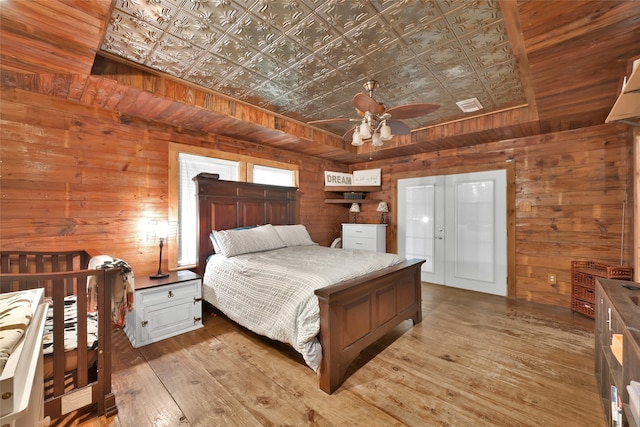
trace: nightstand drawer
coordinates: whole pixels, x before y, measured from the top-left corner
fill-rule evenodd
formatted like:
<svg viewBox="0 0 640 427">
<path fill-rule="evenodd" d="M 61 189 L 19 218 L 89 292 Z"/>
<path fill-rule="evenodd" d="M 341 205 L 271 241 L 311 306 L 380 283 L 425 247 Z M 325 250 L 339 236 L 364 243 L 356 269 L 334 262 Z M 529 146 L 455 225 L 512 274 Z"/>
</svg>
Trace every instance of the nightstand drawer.
<svg viewBox="0 0 640 427">
<path fill-rule="evenodd" d="M 366 224 L 352 224 L 346 225 L 346 223 L 343 227 L 343 231 L 344 235 L 348 238 L 368 238 L 375 239 L 377 231 L 375 227 L 371 227 Z"/>
<path fill-rule="evenodd" d="M 348 238 L 348 248 L 355 249 L 359 249 L 373 251 L 377 251 L 376 240 L 372 238 L 351 237 L 353 238 Z"/>
<path fill-rule="evenodd" d="M 144 309 L 140 310 L 140 316 L 137 320 L 141 322 L 141 332 L 140 339 L 141 343 L 154 342 L 172 336 L 179 334 L 191 329 L 195 326 L 201 325 L 201 310 L 195 309 L 194 305 L 202 306 L 200 302 L 196 303 L 192 300 L 186 299 L 179 301 L 173 301 L 162 304 L 157 304 L 148 306 Z"/>
<path fill-rule="evenodd" d="M 201 284 L 200 279 L 169 285 L 166 285 L 143 290 L 136 292 L 135 298 L 135 302 L 144 305 L 156 304 L 172 300 L 174 301 L 199 295 L 201 291 Z"/>
</svg>

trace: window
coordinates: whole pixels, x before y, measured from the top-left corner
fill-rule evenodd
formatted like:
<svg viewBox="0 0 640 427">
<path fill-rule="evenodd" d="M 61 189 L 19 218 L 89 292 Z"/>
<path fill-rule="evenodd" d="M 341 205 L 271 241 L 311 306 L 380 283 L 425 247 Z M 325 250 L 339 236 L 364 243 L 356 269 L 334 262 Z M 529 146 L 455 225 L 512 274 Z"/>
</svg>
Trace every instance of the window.
<svg viewBox="0 0 640 427">
<path fill-rule="evenodd" d="M 196 232 L 195 221 L 197 217 L 196 206 L 196 186 L 192 179 L 201 172 L 218 173 L 221 179 L 234 181 L 238 181 L 238 162 L 231 161 L 184 153 L 178 153 L 179 175 L 178 182 L 179 186 L 178 223 L 178 253 L 177 266 L 195 265 L 196 257 Z"/>
<path fill-rule="evenodd" d="M 295 186 L 294 175 L 294 171 L 283 169 L 258 165 L 254 165 L 252 175 L 253 179 L 251 181 L 255 183 L 264 184 L 284 186 Z"/>
<path fill-rule="evenodd" d="M 298 166 L 290 164 L 228 153 L 210 149 L 171 143 L 169 147 L 169 187 L 170 221 L 177 223 L 177 229 L 176 244 L 168 245 L 168 255 L 170 268 L 182 268 L 196 264 L 196 220 L 197 216 L 196 207 L 196 188 L 193 177 L 202 172 L 219 174 L 221 180 L 242 181 L 294 187 L 298 186 Z"/>
</svg>

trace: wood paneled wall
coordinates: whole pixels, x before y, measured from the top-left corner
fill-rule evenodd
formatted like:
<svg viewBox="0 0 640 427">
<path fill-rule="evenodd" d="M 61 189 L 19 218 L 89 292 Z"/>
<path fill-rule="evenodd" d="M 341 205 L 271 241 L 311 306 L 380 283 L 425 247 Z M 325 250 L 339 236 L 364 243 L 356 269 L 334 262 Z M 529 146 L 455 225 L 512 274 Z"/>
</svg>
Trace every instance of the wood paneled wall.
<svg viewBox="0 0 640 427">
<path fill-rule="evenodd" d="M 339 223 L 348 219 L 348 213 L 340 206 L 325 204 L 323 170 L 347 171 L 346 166 L 280 150 L 261 147 L 247 142 L 187 131 L 156 123 L 128 123 L 114 112 L 83 106 L 76 103 L 21 90 L 3 89 L 1 114 L 2 125 L 0 150 L 1 168 L 0 193 L 0 248 L 5 249 L 31 249 L 56 250 L 89 248 L 125 260 L 131 264 L 136 274 L 147 274 L 157 270 L 158 245 L 146 239 L 145 227 L 149 219 L 168 219 L 168 143 L 172 142 L 205 147 L 298 165 L 300 172 L 300 221 L 307 225 L 312 238 L 320 244 L 329 245 L 339 234 Z M 164 268 L 168 265 L 165 255 Z"/>
<path fill-rule="evenodd" d="M 515 253 L 509 261 L 516 276 L 515 297 L 537 302 L 569 307 L 571 287 L 570 269 L 572 260 L 595 260 L 612 263 L 621 263 L 634 266 L 633 220 L 633 182 L 632 131 L 629 126 L 602 125 L 578 130 L 495 142 L 473 147 L 435 152 L 398 159 L 395 163 L 373 162 L 358 165 L 355 169 L 382 168 L 383 190 L 370 197 L 394 202 L 396 198 L 396 180 L 399 178 L 469 172 L 495 168 L 504 163 L 515 163 L 515 182 L 511 183 L 515 203 L 507 209 L 515 209 Z M 389 215 L 388 250 L 396 250 L 397 222 L 393 210 Z M 377 222 L 378 216 L 374 207 L 365 204 L 359 217 L 362 222 Z M 548 284 L 548 273 L 554 273 L 558 280 L 556 284 Z"/>
<path fill-rule="evenodd" d="M 340 223 L 349 220 L 347 206 L 324 203 L 323 170 L 347 171 L 347 166 L 240 141 L 139 120 L 132 124 L 112 112 L 18 89 L 3 89 L 1 115 L 0 248 L 53 250 L 90 248 L 129 261 L 138 275 L 153 272 L 157 267 L 157 246 L 144 238 L 143 228 L 148 218 L 167 218 L 168 142 L 200 146 L 296 164 L 300 167 L 300 222 L 306 224 L 314 240 L 326 246 L 340 233 Z M 517 298 L 568 307 L 570 303 L 570 262 L 575 259 L 592 259 L 617 263 L 622 252 L 625 264 L 631 264 L 633 257 L 633 187 L 632 132 L 628 126 L 603 125 L 584 129 L 489 143 L 468 148 L 454 149 L 358 165 L 357 169 L 382 168 L 383 191 L 371 197 L 393 202 L 395 198 L 395 181 L 398 177 L 455 173 L 510 162 L 515 163 L 514 204 L 516 223 L 516 255 L 510 262 L 515 263 Z M 374 204 L 364 204 L 359 220 L 363 222 L 378 222 Z M 396 222 L 393 207 L 389 217 L 388 248 L 395 249 Z M 624 245 L 621 249 L 623 206 L 626 194 L 627 198 L 624 229 Z M 547 284 L 547 273 L 556 273 L 558 284 Z"/>
</svg>

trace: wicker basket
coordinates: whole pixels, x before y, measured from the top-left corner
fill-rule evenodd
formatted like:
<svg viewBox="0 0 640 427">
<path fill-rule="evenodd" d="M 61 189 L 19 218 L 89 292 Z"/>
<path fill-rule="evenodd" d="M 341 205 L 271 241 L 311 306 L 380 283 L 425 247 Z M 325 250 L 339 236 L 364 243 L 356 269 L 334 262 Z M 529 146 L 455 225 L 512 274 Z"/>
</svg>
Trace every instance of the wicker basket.
<svg viewBox="0 0 640 427">
<path fill-rule="evenodd" d="M 595 283 L 597 278 L 620 279 L 631 279 L 633 275 L 633 269 L 628 267 L 623 267 L 615 265 L 609 265 L 604 263 L 592 261 L 572 261 L 571 268 L 571 282 L 572 286 L 571 299 L 571 304 L 572 310 L 591 318 L 595 318 Z"/>
<path fill-rule="evenodd" d="M 344 199 L 349 200 L 363 200 L 364 198 L 364 193 L 362 192 L 344 192 L 343 195 Z"/>
<path fill-rule="evenodd" d="M 585 302 L 595 303 L 595 290 L 591 286 L 591 288 L 578 285 L 574 285 L 573 288 L 573 296 L 576 298 Z"/>
<path fill-rule="evenodd" d="M 628 279 L 632 277 L 633 269 L 629 267 L 614 266 L 592 261 L 572 261 L 572 270 L 580 270 L 589 272 L 598 277 L 604 277 L 612 279 Z"/>
<path fill-rule="evenodd" d="M 572 302 L 572 310 L 582 314 L 590 318 L 595 319 L 595 305 L 591 303 L 580 300 L 574 299 Z"/>
</svg>

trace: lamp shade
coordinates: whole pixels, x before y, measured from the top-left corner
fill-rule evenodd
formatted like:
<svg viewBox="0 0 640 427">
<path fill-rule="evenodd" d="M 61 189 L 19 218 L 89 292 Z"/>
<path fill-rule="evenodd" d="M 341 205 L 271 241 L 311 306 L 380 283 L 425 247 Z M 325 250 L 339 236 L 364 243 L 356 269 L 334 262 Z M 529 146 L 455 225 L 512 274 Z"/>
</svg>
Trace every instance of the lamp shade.
<svg viewBox="0 0 640 427">
<path fill-rule="evenodd" d="M 392 139 L 391 129 L 389 125 L 387 125 L 386 121 L 384 121 L 380 129 L 380 136 L 382 141 L 387 141 Z"/>
<path fill-rule="evenodd" d="M 357 127 L 353 134 L 352 141 L 352 145 L 355 146 L 359 146 L 363 145 L 363 141 L 361 137 L 360 136 L 358 128 Z"/>
<path fill-rule="evenodd" d="M 170 233 L 170 225 L 167 221 L 157 220 L 148 220 L 147 227 L 146 240 L 150 242 L 155 242 L 161 239 L 164 240 L 168 238 Z"/>
<path fill-rule="evenodd" d="M 384 145 L 379 132 L 378 134 L 377 132 L 373 134 L 372 139 L 372 146 L 380 146 Z"/>
<path fill-rule="evenodd" d="M 357 203 L 352 203 L 350 208 L 349 211 L 353 213 L 359 213 L 360 211 L 359 204 Z"/>
<path fill-rule="evenodd" d="M 388 204 L 385 202 L 379 202 L 378 206 L 377 207 L 377 212 L 385 213 L 389 212 Z"/>
<path fill-rule="evenodd" d="M 371 130 L 370 126 L 367 122 L 363 120 L 363 121 L 359 128 L 359 132 L 360 136 L 362 139 L 366 139 L 371 137 Z"/>
</svg>

